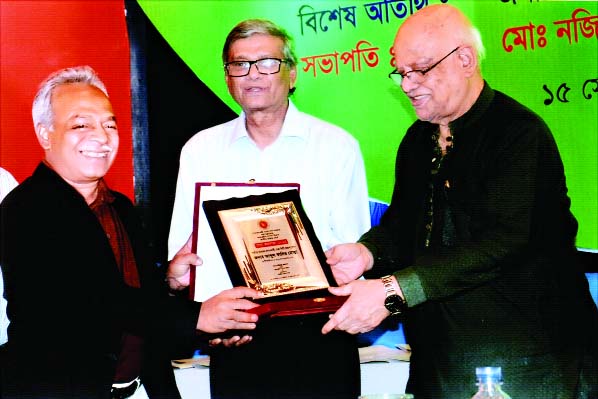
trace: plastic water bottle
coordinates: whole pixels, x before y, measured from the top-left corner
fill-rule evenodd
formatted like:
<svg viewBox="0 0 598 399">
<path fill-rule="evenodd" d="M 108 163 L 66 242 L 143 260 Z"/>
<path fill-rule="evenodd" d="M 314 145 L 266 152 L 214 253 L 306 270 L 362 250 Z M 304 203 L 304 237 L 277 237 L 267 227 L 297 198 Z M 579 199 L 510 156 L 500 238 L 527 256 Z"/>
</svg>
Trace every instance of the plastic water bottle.
<svg viewBox="0 0 598 399">
<path fill-rule="evenodd" d="M 501 387 L 502 383 L 502 371 L 500 367 L 476 367 L 476 373 L 478 392 L 470 399 L 512 399 L 509 395 L 503 391 Z"/>
</svg>

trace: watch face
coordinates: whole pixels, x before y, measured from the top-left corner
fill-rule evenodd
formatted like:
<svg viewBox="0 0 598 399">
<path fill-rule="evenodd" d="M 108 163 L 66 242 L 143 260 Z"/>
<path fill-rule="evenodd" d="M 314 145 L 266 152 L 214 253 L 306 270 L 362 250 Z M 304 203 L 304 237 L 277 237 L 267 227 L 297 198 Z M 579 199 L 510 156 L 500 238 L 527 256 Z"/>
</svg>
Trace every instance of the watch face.
<svg viewBox="0 0 598 399">
<path fill-rule="evenodd" d="M 404 300 L 398 295 L 389 295 L 385 300 L 384 305 L 389 312 L 393 315 L 397 315 L 403 313 L 406 308 L 406 304 Z"/>
</svg>

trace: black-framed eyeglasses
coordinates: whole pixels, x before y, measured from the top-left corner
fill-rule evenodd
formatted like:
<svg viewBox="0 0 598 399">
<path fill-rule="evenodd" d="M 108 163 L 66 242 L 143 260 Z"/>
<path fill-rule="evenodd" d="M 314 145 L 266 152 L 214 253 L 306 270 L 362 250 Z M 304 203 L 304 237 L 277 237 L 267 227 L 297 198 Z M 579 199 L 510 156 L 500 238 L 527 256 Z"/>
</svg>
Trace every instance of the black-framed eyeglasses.
<svg viewBox="0 0 598 399">
<path fill-rule="evenodd" d="M 280 67 L 283 62 L 287 62 L 287 60 L 275 58 L 263 58 L 252 61 L 232 61 L 224 63 L 224 67 L 228 76 L 235 77 L 241 77 L 249 74 L 251 66 L 255 64 L 257 71 L 261 74 L 275 74 L 280 72 Z"/>
<path fill-rule="evenodd" d="M 429 67 L 421 70 L 412 70 L 405 72 L 400 72 L 395 69 L 387 75 L 398 85 L 402 84 L 403 79 L 408 78 L 412 82 L 417 84 L 422 83 L 425 79 L 425 75 L 437 66 L 452 54 L 458 50 L 462 46 L 458 46 L 451 51 L 443 57 L 438 61 Z"/>
</svg>

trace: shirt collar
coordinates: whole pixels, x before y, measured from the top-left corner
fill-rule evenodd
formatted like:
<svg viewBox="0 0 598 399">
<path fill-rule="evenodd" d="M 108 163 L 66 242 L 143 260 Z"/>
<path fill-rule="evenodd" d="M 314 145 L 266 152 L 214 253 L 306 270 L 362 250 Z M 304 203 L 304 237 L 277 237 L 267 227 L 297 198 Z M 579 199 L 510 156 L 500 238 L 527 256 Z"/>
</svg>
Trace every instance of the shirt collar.
<svg viewBox="0 0 598 399">
<path fill-rule="evenodd" d="M 103 205 L 113 203 L 115 199 L 114 195 L 111 192 L 103 178 L 101 178 L 98 182 L 96 199 L 90 204 L 90 208 L 94 209 L 94 210 Z"/>
<path fill-rule="evenodd" d="M 288 137 L 297 137 L 305 140 L 307 138 L 308 130 L 305 125 L 305 121 L 301 121 L 301 113 L 289 98 L 289 104 L 281 130 L 279 137 L 285 136 Z M 250 140 L 250 138 L 246 128 L 246 116 L 244 112 L 241 112 L 240 116 L 236 120 L 233 126 L 233 130 L 229 144 L 232 145 L 237 141 L 243 139 Z"/>
<path fill-rule="evenodd" d="M 102 205 L 106 203 L 110 203 L 114 202 L 115 198 L 104 179 L 105 178 L 99 178 L 97 186 L 97 198 L 89 205 L 92 209 Z M 42 162 L 46 167 L 55 173 L 63 180 L 65 179 L 57 173 L 49 162 L 45 159 L 43 159 Z"/>
</svg>

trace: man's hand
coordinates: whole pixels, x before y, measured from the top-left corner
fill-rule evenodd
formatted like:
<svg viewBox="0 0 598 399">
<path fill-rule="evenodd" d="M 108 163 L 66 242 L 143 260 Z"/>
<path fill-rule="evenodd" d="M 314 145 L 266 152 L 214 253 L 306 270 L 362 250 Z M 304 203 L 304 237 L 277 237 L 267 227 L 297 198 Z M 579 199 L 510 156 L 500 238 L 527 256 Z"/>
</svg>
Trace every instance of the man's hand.
<svg viewBox="0 0 598 399">
<path fill-rule="evenodd" d="M 238 347 L 250 342 L 252 341 L 252 336 L 246 335 L 242 337 L 238 336 L 234 336 L 229 338 L 216 338 L 209 341 L 209 346 L 216 346 L 221 344 L 227 347 L 231 347 L 235 346 Z"/>
<path fill-rule="evenodd" d="M 334 329 L 347 331 L 352 334 L 361 333 L 370 331 L 380 324 L 389 314 L 388 310 L 384 307 L 384 303 L 386 295 L 384 287 L 380 279 L 373 280 L 358 280 L 340 287 L 330 287 L 329 290 L 332 294 L 339 296 L 350 296 L 343 305 L 337 312 L 330 316 L 330 320 L 322 327 L 322 333 L 326 334 Z"/>
<path fill-rule="evenodd" d="M 258 316 L 244 311 L 259 306 L 259 305 L 245 298 L 256 298 L 260 297 L 260 293 L 253 289 L 246 287 L 236 287 L 231 289 L 223 291 L 203 302 L 197 324 L 197 329 L 207 333 L 220 333 L 228 330 L 245 329 L 249 330 L 255 329 Z"/>
<path fill-rule="evenodd" d="M 372 268 L 374 261 L 372 253 L 362 244 L 357 243 L 355 244 L 341 244 L 333 247 L 326 251 L 327 262 L 330 266 L 336 281 L 340 285 L 346 284 L 362 276 L 364 272 Z"/>
<path fill-rule="evenodd" d="M 192 244 L 192 236 L 190 236 L 188 240 L 182 248 L 177 253 L 174 258 L 170 261 L 166 276 L 170 289 L 175 290 L 181 290 L 189 286 L 190 282 L 190 273 L 191 265 L 195 266 L 199 266 L 203 263 L 200 257 L 191 252 Z"/>
</svg>

